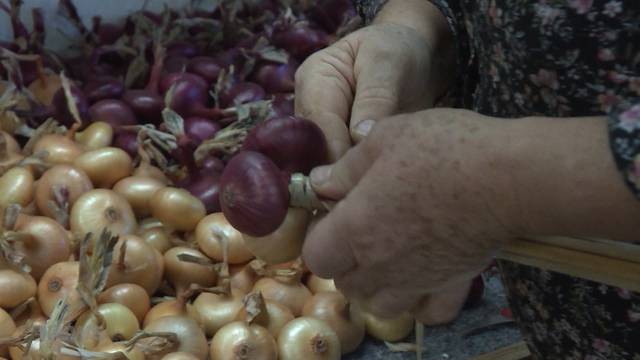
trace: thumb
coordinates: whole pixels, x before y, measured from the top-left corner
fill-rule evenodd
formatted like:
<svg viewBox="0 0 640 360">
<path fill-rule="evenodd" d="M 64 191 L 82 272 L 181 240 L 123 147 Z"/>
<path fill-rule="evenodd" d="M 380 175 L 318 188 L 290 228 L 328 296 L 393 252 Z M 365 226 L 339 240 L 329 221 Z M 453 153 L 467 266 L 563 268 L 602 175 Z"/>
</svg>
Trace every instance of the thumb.
<svg viewBox="0 0 640 360">
<path fill-rule="evenodd" d="M 317 194 L 324 198 L 332 200 L 340 200 L 346 196 L 357 184 L 373 163 L 377 155 L 373 148 L 373 139 L 367 139 L 347 151 L 344 156 L 335 163 L 331 165 L 321 166 L 312 170 L 310 174 L 311 185 Z M 363 123 L 367 126 L 372 127 L 369 122 L 374 123 L 374 120 L 367 120 Z"/>
</svg>

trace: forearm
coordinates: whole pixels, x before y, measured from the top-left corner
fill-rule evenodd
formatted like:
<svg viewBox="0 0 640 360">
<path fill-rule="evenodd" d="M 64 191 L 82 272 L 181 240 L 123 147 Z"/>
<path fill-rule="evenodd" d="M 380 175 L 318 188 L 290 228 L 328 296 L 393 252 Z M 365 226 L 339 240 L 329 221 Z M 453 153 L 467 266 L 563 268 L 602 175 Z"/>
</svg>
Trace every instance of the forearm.
<svg viewBox="0 0 640 360">
<path fill-rule="evenodd" d="M 427 0 L 389 0 L 375 18 L 373 23 L 392 23 L 412 28 L 424 38 L 432 50 L 433 54 L 430 78 L 438 95 L 443 93 L 450 87 L 455 75 L 455 47 L 452 34 L 446 19 L 437 7 Z"/>
<path fill-rule="evenodd" d="M 609 145 L 606 117 L 583 118 L 526 118 L 511 122 L 506 146 L 511 163 L 512 179 L 521 207 L 522 222 L 527 235 L 553 235 L 598 237 L 626 241 L 638 241 L 640 237 L 640 202 L 626 186 L 619 171 L 616 167 Z"/>
</svg>

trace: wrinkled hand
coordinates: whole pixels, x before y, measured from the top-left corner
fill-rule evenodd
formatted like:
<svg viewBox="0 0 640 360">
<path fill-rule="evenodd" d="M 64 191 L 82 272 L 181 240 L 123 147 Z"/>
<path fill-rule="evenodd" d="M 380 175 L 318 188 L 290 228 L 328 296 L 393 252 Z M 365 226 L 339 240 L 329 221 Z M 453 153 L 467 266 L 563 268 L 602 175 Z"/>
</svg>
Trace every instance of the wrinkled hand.
<svg viewBox="0 0 640 360">
<path fill-rule="evenodd" d="M 390 116 L 402 112 L 418 111 L 432 105 L 436 90 L 429 87 L 431 50 L 426 40 L 413 29 L 402 25 L 384 23 L 368 26 L 345 37 L 330 47 L 315 54 L 303 63 L 296 74 L 296 113 L 310 119 L 319 125 L 327 137 L 331 160 L 335 161 L 352 146 L 352 138 L 357 142 L 362 132 L 355 127 L 363 120 Z"/>
<path fill-rule="evenodd" d="M 312 173 L 312 185 L 324 197 L 339 200 L 336 206 L 309 231 L 302 254 L 309 268 L 321 277 L 334 278 L 338 287 L 348 296 L 363 303 L 372 312 L 389 317 L 408 310 L 426 324 L 448 322 L 454 318 L 464 303 L 471 279 L 485 267 L 497 250 L 519 232 L 520 216 L 508 169 L 510 163 L 504 156 L 504 119 L 489 118 L 470 111 L 449 109 L 435 109 L 386 119 L 376 123 L 370 134 L 335 164 L 315 169 Z"/>
</svg>

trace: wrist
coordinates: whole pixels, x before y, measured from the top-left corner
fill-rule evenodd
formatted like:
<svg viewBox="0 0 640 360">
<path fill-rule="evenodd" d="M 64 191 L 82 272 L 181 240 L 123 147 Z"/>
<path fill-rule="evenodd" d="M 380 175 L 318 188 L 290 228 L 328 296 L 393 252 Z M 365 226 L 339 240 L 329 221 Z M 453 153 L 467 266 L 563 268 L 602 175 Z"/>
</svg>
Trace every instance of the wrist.
<svg viewBox="0 0 640 360">
<path fill-rule="evenodd" d="M 629 241 L 635 240 L 640 232 L 640 203 L 627 188 L 614 162 L 609 145 L 605 117 L 558 118 L 529 117 L 512 121 L 504 128 L 506 144 L 501 156 L 506 166 L 501 170 L 509 173 L 511 184 L 510 188 L 517 203 L 515 217 L 523 235 L 593 237 L 598 237 Z"/>
</svg>

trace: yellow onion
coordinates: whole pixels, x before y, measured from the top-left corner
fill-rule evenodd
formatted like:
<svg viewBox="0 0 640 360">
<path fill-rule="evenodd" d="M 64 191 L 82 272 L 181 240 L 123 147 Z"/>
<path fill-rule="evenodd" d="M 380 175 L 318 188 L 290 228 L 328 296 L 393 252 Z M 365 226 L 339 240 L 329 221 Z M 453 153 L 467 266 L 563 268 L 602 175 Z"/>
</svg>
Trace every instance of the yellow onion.
<svg viewBox="0 0 640 360">
<path fill-rule="evenodd" d="M 22 303 L 36 294 L 37 284 L 31 275 L 10 269 L 0 269 L 0 308 L 9 309 L 14 307 Z"/>
<path fill-rule="evenodd" d="M 99 234 L 105 229 L 109 230 L 113 235 L 123 235 L 133 233 L 137 227 L 136 219 L 132 209 L 128 202 L 120 195 L 111 190 L 101 189 L 94 189 L 83 194 L 77 199 L 71 210 L 70 221 L 71 230 L 76 238 L 81 239 L 88 233 Z"/>
<path fill-rule="evenodd" d="M 197 198 L 190 194 L 187 190 L 170 187 L 165 187 L 155 192 L 150 201 L 150 205 L 153 217 L 158 219 L 168 226 L 180 231 L 190 231 L 194 230 L 199 221 L 206 216 L 206 211 L 203 203 Z"/>
<path fill-rule="evenodd" d="M 75 138 L 77 142 L 85 146 L 86 150 L 93 150 L 110 146 L 112 142 L 114 134 L 113 129 L 109 123 L 97 121 L 92 123 L 83 131 L 75 133 Z"/>
<path fill-rule="evenodd" d="M 84 171 L 89 176 L 95 187 L 111 189 L 115 183 L 131 174 L 133 170 L 133 163 L 131 158 L 124 150 L 114 147 L 104 147 L 88 151 L 77 157 L 73 162 L 74 166 Z"/>
<path fill-rule="evenodd" d="M 262 360 L 276 360 L 278 359 L 276 342 L 271 334 L 262 326 L 250 324 L 242 321 L 237 321 L 228 324 L 223 327 L 216 333 L 211 342 L 209 355 L 212 359 L 227 360 L 239 360 L 243 359 Z"/>
<path fill-rule="evenodd" d="M 288 211 L 284 220 L 277 230 L 269 235 L 262 237 L 253 237 L 246 234 L 243 235 L 245 245 L 256 257 L 270 264 L 278 264 L 293 260 L 300 256 L 302 247 L 306 233 L 307 226 L 309 221 L 309 214 L 307 210 L 296 208 L 290 208 Z"/>
<path fill-rule="evenodd" d="M 279 360 L 339 360 L 341 357 L 340 343 L 337 335 L 333 329 L 323 321 L 314 318 L 304 317 L 300 317 L 290 322 L 282 329 L 278 338 L 279 356 Z"/>
<path fill-rule="evenodd" d="M 382 318 L 367 312 L 363 312 L 366 328 L 366 332 L 371 336 L 379 340 L 391 342 L 397 342 L 409 336 L 414 329 L 415 322 L 412 316 L 407 313 L 397 317 L 388 319 Z"/>
<path fill-rule="evenodd" d="M 253 255 L 243 243 L 242 234 L 231 226 L 222 213 L 214 213 L 203 218 L 198 224 L 195 231 L 196 240 L 201 251 L 211 258 L 218 261 L 223 261 L 223 252 L 222 239 L 224 239 L 228 245 L 228 264 L 240 264 L 245 263 L 252 259 Z"/>
</svg>

